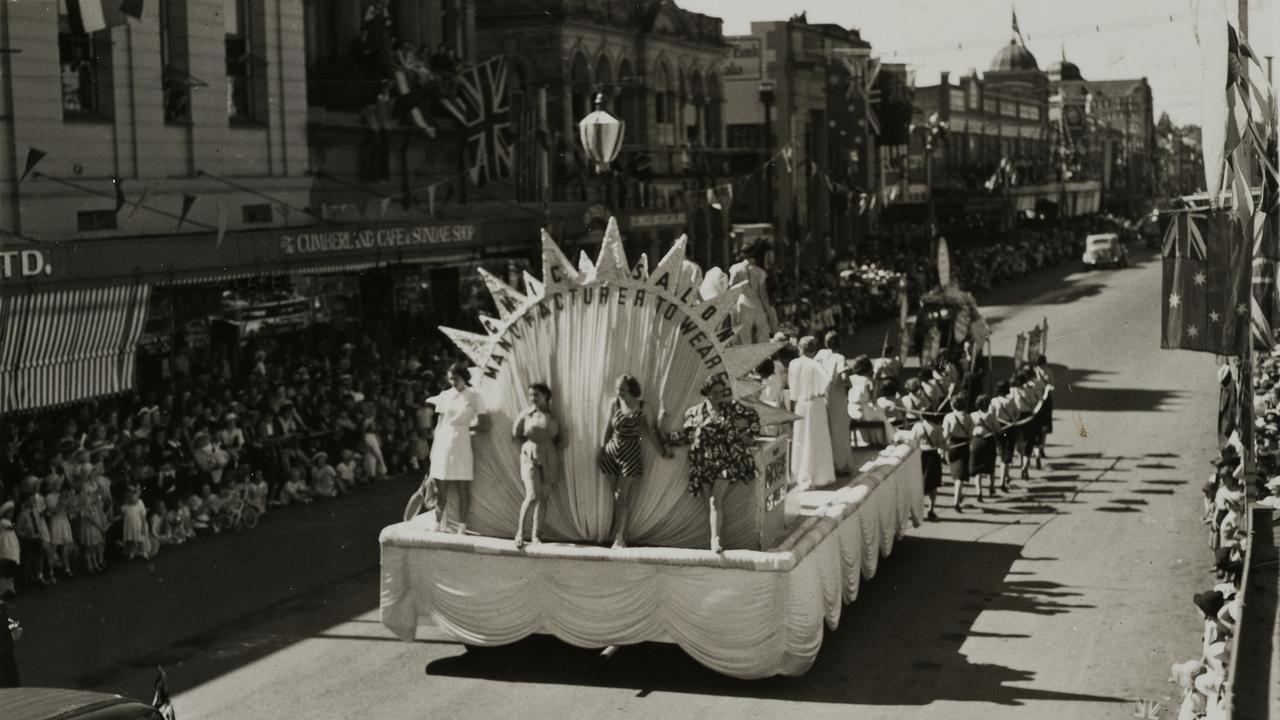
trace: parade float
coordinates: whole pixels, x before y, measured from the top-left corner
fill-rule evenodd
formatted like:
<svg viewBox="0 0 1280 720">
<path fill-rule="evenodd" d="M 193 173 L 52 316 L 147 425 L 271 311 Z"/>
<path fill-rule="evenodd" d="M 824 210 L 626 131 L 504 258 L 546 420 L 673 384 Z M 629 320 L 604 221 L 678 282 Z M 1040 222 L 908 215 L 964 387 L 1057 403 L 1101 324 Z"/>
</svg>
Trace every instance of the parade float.
<svg viewBox="0 0 1280 720">
<path fill-rule="evenodd" d="M 847 481 L 817 492 L 792 486 L 787 459 L 789 436 L 760 437 L 752 450 L 757 470 L 753 483 L 733 485 L 724 501 L 723 553 L 710 551 L 706 500 L 687 495 L 688 460 L 683 448 L 667 459 L 644 443 L 644 475 L 633 487 L 628 524 L 631 548 L 607 548 L 614 497 L 596 466 L 616 377 L 624 373 L 635 376 L 662 432 L 674 430 L 710 375 L 730 382 L 735 399 L 759 412 L 762 425 L 786 423 L 795 416 L 755 400 L 763 386 L 747 377 L 755 365 L 778 350 L 775 344 L 734 345 L 731 317 L 741 285 L 704 301 L 695 285 L 682 237 L 651 270 L 645 257 L 629 267 L 615 222 L 610 221 L 598 258 L 571 264 L 550 236 L 542 235 L 542 278 L 525 275 L 523 292 L 485 273 L 499 316 L 482 318 L 485 335 L 441 328 L 473 363 L 473 385 L 482 397 L 492 430 L 472 435 L 475 469 L 466 535 L 439 532 L 431 513 L 388 527 L 381 533 L 381 619 L 399 638 L 413 641 L 419 625 L 432 626 L 467 645 L 500 646 L 536 633 L 552 635 L 577 646 L 601 648 L 650 641 L 676 643 L 705 666 L 741 678 L 803 674 L 813 663 L 823 638 L 823 624 L 835 628 L 843 605 L 855 599 L 861 578 L 874 576 L 879 560 L 922 514 L 922 476 L 914 447 L 889 446 Z M 523 493 L 510 425 L 525 406 L 525 387 L 536 381 L 551 386 L 563 436 L 562 471 L 544 511 L 542 543 L 517 548 L 513 538 Z"/>
<path fill-rule="evenodd" d="M 945 238 L 939 238 L 937 255 L 938 285 L 920 297 L 914 324 L 911 332 L 913 352 L 919 356 L 921 367 L 926 367 L 949 355 L 952 348 L 969 343 L 981 354 L 988 343 L 990 331 L 974 296 L 960 287 L 952 278 L 949 252 Z"/>
</svg>

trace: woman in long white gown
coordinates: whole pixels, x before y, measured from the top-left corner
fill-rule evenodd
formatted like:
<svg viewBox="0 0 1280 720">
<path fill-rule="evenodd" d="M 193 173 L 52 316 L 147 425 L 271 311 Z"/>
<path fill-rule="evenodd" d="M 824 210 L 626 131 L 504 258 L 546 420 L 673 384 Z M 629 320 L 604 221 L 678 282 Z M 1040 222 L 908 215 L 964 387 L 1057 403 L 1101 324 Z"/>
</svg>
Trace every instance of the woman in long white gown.
<svg viewBox="0 0 1280 720">
<path fill-rule="evenodd" d="M 738 338 L 741 343 L 750 344 L 766 342 L 778 325 L 776 313 L 769 299 L 767 287 L 767 273 L 764 268 L 770 248 L 766 242 L 744 245 L 739 254 L 739 261 L 729 268 L 729 287 L 745 282 L 747 286 L 735 303 L 735 322 L 740 328 Z"/>
<path fill-rule="evenodd" d="M 835 476 L 828 416 L 826 394 L 831 380 L 822 366 L 814 358 L 818 348 L 816 337 L 808 336 L 800 341 L 801 356 L 791 361 L 787 371 L 794 413 L 800 418 L 793 423 L 792 468 L 793 482 L 801 487 L 822 487 L 835 481 Z"/>
<path fill-rule="evenodd" d="M 488 428 L 488 419 L 477 391 L 470 387 L 467 380 L 468 370 L 463 363 L 455 363 L 449 367 L 448 378 L 451 387 L 427 401 L 434 405 L 438 418 L 431 450 L 429 477 L 438 484 L 436 512 L 437 527 L 445 530 L 446 510 L 451 495 L 457 497 L 457 524 L 455 528 L 458 534 L 465 533 L 467 516 L 470 504 L 470 484 L 474 478 L 473 455 L 470 432 L 485 432 Z"/>
<path fill-rule="evenodd" d="M 824 348 L 817 352 L 814 359 L 818 361 L 831 379 L 827 395 L 827 407 L 833 455 L 834 469 L 837 475 L 852 472 L 854 460 L 851 444 L 850 417 L 847 406 L 850 373 L 845 355 L 839 352 L 838 347 L 839 343 L 837 334 L 832 330 L 824 334 Z"/>
</svg>

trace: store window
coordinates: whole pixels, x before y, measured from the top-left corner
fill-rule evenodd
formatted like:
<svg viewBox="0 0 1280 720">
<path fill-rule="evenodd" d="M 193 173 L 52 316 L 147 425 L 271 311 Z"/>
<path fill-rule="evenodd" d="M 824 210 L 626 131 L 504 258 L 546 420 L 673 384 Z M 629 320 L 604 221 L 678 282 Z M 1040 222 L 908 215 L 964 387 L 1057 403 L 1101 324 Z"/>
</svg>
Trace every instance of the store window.
<svg viewBox="0 0 1280 720">
<path fill-rule="evenodd" d="M 110 29 L 85 32 L 78 17 L 72 17 L 63 9 L 58 16 L 58 41 L 63 113 L 64 119 L 106 119 L 111 116 L 112 102 L 112 79 Z"/>
<path fill-rule="evenodd" d="M 247 0 L 224 0 L 223 13 L 225 29 L 225 48 L 228 115 L 232 122 L 262 123 L 266 118 L 265 67 L 266 63 L 263 54 L 261 31 L 262 27 L 262 4 Z"/>
</svg>

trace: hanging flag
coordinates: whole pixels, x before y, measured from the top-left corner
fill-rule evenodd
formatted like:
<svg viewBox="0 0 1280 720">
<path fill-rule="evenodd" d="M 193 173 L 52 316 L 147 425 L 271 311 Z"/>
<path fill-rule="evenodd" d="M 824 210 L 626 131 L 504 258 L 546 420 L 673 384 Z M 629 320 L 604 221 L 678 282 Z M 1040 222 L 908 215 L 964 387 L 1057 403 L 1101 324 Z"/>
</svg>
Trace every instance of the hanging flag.
<svg viewBox="0 0 1280 720">
<path fill-rule="evenodd" d="M 126 220 L 131 220 L 146 200 L 149 194 L 151 187 L 150 185 L 144 185 L 143 191 L 137 200 L 133 204 L 133 208 Z"/>
<path fill-rule="evenodd" d="M 793 172 L 792 160 L 793 154 L 793 149 L 790 143 L 789 143 L 783 147 L 781 152 L 786 170 L 789 175 Z"/>
<path fill-rule="evenodd" d="M 713 208 L 720 211 L 722 208 L 717 197 L 716 189 L 712 188 L 707 188 L 705 192 L 706 194 L 706 202 Z"/>
<path fill-rule="evenodd" d="M 1182 212 L 1176 214 L 1166 232 L 1163 251 L 1162 314 L 1161 348 L 1190 350 L 1226 355 L 1237 355 L 1249 326 L 1251 296 L 1248 277 L 1245 272 L 1249 258 L 1249 246 L 1233 213 L 1223 210 L 1213 210 L 1206 213 Z"/>
<path fill-rule="evenodd" d="M 435 199 L 437 184 L 432 184 L 427 186 L 428 213 L 430 217 L 434 219 L 436 215 L 435 208 Z"/>
<path fill-rule="evenodd" d="M 509 176 L 513 170 L 514 151 L 516 142 L 508 100 L 508 59 L 501 54 L 466 68 L 457 77 L 459 89 L 455 97 L 442 99 L 440 103 L 460 123 L 467 138 L 467 161 L 475 185 Z"/>
<path fill-rule="evenodd" d="M 1013 35 L 1017 38 L 1020 44 L 1025 45 L 1025 41 L 1020 30 L 1020 29 L 1016 14 L 1016 8 L 1011 8 L 1012 15 L 1011 22 Z"/>
<path fill-rule="evenodd" d="M 392 199 L 388 197 L 380 199 L 380 219 L 385 218 L 390 206 Z"/>
<path fill-rule="evenodd" d="M 73 32 L 86 34 L 128 24 L 128 18 L 141 19 L 144 4 L 143 0 L 63 0 L 59 4 L 60 10 L 64 10 L 70 27 Z"/>
<path fill-rule="evenodd" d="M 951 285 L 951 260 L 946 238 L 939 235 L 937 247 L 936 263 L 940 287 L 945 288 Z"/>
<path fill-rule="evenodd" d="M 906 277 L 900 277 L 898 285 L 898 291 L 897 295 L 899 310 L 898 327 L 897 354 L 899 365 L 904 365 L 909 351 L 912 344 L 910 336 L 908 320 L 909 314 L 909 301 Z"/>
<path fill-rule="evenodd" d="M 218 202 L 217 223 L 217 232 L 215 244 L 216 248 L 221 246 L 226 235 L 228 222 L 227 208 L 223 200 L 219 198 Z"/>
<path fill-rule="evenodd" d="M 112 182 L 114 186 L 115 194 L 115 212 L 118 214 L 127 201 L 124 195 L 121 180 L 117 177 L 113 177 Z"/>
<path fill-rule="evenodd" d="M 1251 316 L 1254 340 L 1268 350 L 1276 345 L 1277 324 L 1280 320 L 1280 240 L 1280 178 L 1272 167 L 1263 171 L 1263 189 L 1261 201 L 1254 216 L 1252 229 L 1253 263 Z M 1277 129 L 1273 120 L 1265 155 L 1274 163 L 1277 156 Z"/>
<path fill-rule="evenodd" d="M 183 194 L 182 205 L 177 226 L 175 231 L 180 229 L 188 216 L 189 212 L 196 200 L 196 196 L 188 194 Z"/>
<path fill-rule="evenodd" d="M 46 155 L 46 153 L 33 147 L 29 147 L 25 164 L 25 168 L 18 182 L 24 181 L 27 176 L 40 162 Z"/>
</svg>

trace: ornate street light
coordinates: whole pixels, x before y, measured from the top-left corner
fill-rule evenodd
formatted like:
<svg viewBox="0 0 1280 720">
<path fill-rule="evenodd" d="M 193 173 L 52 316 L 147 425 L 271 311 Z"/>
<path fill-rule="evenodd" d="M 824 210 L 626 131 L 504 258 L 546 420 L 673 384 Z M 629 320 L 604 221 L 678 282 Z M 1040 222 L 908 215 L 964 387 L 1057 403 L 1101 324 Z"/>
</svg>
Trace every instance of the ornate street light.
<svg viewBox="0 0 1280 720">
<path fill-rule="evenodd" d="M 580 138 L 586 152 L 595 165 L 597 172 L 605 172 L 618 155 L 622 147 L 625 125 L 623 121 L 613 116 L 603 109 L 604 97 L 602 93 L 598 93 L 594 100 L 595 110 L 582 119 L 579 123 Z"/>
</svg>

